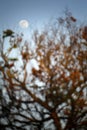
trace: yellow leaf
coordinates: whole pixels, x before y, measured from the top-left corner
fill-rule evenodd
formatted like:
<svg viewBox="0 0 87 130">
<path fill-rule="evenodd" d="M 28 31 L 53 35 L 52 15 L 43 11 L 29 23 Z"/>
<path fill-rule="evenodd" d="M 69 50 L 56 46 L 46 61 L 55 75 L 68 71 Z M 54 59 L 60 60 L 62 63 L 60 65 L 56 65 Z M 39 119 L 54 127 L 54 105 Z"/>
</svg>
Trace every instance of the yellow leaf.
<svg viewBox="0 0 87 130">
<path fill-rule="evenodd" d="M 7 70 L 6 73 L 9 78 L 14 78 L 14 74 L 11 73 L 10 70 Z"/>
</svg>

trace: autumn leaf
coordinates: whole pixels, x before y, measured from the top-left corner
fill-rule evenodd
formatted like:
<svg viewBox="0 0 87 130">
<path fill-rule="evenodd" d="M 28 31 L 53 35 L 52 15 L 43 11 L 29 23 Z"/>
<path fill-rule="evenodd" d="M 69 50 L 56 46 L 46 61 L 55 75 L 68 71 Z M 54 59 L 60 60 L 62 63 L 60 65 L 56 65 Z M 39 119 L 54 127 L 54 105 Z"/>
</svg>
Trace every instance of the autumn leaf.
<svg viewBox="0 0 87 130">
<path fill-rule="evenodd" d="M 70 18 L 73 22 L 76 22 L 76 17 L 75 19 L 72 15 Z"/>
<path fill-rule="evenodd" d="M 13 37 L 14 32 L 12 30 L 8 29 L 4 31 L 3 32 L 3 38 L 9 37 L 9 36 Z"/>
<path fill-rule="evenodd" d="M 10 78 L 14 78 L 14 74 L 11 73 L 9 69 L 6 71 L 7 76 Z"/>
</svg>

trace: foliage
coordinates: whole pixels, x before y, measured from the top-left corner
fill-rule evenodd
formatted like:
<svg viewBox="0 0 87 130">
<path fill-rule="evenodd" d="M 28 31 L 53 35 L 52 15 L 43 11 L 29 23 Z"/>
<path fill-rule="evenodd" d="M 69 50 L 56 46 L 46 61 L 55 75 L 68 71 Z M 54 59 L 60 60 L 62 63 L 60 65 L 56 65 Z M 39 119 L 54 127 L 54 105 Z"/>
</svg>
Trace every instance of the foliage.
<svg viewBox="0 0 87 130">
<path fill-rule="evenodd" d="M 34 46 L 30 45 L 33 43 L 30 41 L 23 41 L 23 36 L 18 34 L 14 33 L 14 37 L 9 35 L 3 38 L 5 30 L 0 39 L 0 53 L 1 57 L 0 62 L 0 128 L 3 130 L 33 130 L 63 130 L 75 130 L 82 129 L 87 130 L 87 97 L 86 93 L 87 89 L 87 31 L 86 26 L 78 26 L 76 18 L 74 18 L 70 12 L 65 12 L 65 17 L 60 17 L 62 18 L 57 19 L 56 24 L 50 25 L 46 28 L 40 33 L 34 30 L 33 39 Z M 6 45 L 6 39 L 8 39 L 8 45 Z M 4 49 L 5 45 L 8 48 Z"/>
</svg>

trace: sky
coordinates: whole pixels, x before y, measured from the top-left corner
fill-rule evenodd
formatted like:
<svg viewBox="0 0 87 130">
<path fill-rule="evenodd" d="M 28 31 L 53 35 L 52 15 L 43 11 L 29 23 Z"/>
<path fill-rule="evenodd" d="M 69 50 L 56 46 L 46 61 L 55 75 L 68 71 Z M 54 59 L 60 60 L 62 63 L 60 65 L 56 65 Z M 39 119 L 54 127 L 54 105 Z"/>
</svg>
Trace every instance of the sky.
<svg viewBox="0 0 87 130">
<path fill-rule="evenodd" d="M 63 15 L 63 10 L 64 12 L 65 8 L 68 8 L 76 18 L 83 21 L 87 21 L 87 0 L 0 0 L 0 33 L 2 30 L 9 29 L 7 28 L 19 31 L 24 31 L 24 33 L 28 31 L 32 31 L 33 29 L 40 28 L 49 21 L 49 20 L 58 18 L 58 17 Z M 29 27 L 26 29 L 22 29 L 19 25 L 19 21 L 23 19 L 25 19 L 29 21 Z"/>
</svg>

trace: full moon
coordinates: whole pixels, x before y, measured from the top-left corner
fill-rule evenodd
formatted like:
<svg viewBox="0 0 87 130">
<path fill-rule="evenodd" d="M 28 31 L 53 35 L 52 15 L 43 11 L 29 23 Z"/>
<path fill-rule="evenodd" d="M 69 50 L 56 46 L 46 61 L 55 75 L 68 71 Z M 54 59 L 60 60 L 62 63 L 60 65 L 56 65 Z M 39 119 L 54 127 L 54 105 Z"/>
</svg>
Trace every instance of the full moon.
<svg viewBox="0 0 87 130">
<path fill-rule="evenodd" d="M 19 21 L 19 26 L 22 28 L 28 28 L 29 24 L 30 23 L 26 20 L 23 20 Z"/>
</svg>

